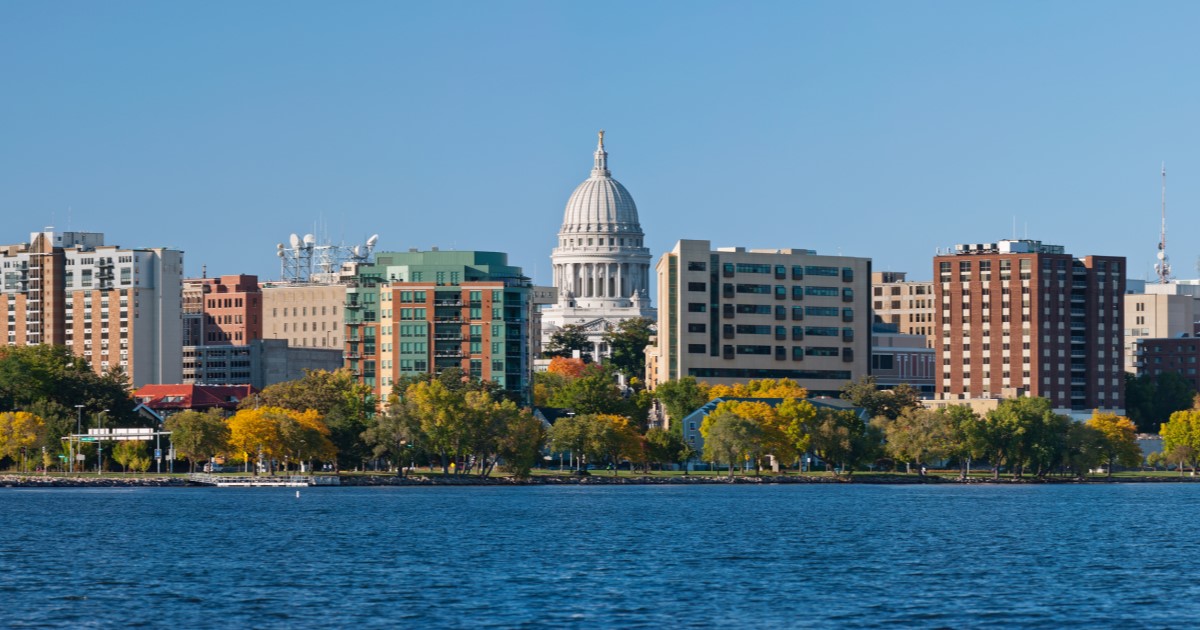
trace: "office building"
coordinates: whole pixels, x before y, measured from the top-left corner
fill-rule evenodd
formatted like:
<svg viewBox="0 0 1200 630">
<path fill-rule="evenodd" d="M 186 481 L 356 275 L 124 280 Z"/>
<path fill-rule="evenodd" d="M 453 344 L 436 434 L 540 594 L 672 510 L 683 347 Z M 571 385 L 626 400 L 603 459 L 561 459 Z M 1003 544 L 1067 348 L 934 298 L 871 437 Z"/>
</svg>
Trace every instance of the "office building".
<svg viewBox="0 0 1200 630">
<path fill-rule="evenodd" d="M 827 256 L 803 249 L 777 249 L 749 250 L 739 247 L 712 249 L 709 241 L 681 240 L 657 264 L 659 317 L 655 348 L 656 358 L 647 362 L 657 368 L 657 375 L 647 375 L 657 383 L 689 376 L 711 384 L 729 384 L 764 378 L 790 378 L 807 388 L 812 395 L 836 396 L 846 382 L 868 374 L 871 358 L 870 259 L 845 256 Z"/>
<path fill-rule="evenodd" d="M 344 317 L 343 306 L 346 301 L 346 284 L 288 283 L 266 283 L 262 287 L 264 328 L 263 339 L 286 340 L 292 348 L 344 349 Z"/>
<path fill-rule="evenodd" d="M 1145 284 L 1141 290 L 1136 292 L 1127 291 L 1124 304 L 1125 338 L 1125 371 L 1132 373 L 1139 372 L 1136 364 L 1138 341 L 1145 339 L 1160 339 L 1193 336 L 1199 331 L 1197 321 L 1200 311 L 1197 301 L 1200 297 L 1200 285 L 1182 281 L 1177 282 Z"/>
<path fill-rule="evenodd" d="M 872 272 L 872 306 L 875 322 L 892 325 L 897 333 L 909 335 L 921 335 L 926 337 L 926 347 L 933 348 L 936 337 L 934 321 L 935 317 L 934 290 L 932 281 L 908 281 L 904 272 Z"/>
</svg>

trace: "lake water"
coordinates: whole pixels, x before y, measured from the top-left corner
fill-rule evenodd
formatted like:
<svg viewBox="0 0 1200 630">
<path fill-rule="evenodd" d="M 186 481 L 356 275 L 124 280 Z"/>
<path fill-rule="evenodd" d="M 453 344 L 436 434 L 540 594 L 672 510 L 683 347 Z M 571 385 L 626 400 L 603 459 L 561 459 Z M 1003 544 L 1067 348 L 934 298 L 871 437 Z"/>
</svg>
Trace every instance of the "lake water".
<svg viewBox="0 0 1200 630">
<path fill-rule="evenodd" d="M 1200 548 L 1193 524 L 1200 522 L 1200 484 L 1146 484 L 1078 486 L 854 486 L 817 484 L 770 486 L 474 487 L 340 488 L 286 489 L 142 488 L 128 489 L 0 489 L 0 626 L 187 627 L 743 627 L 928 627 L 1195 626 L 1200 618 L 1200 589 L 1192 575 Z"/>
</svg>

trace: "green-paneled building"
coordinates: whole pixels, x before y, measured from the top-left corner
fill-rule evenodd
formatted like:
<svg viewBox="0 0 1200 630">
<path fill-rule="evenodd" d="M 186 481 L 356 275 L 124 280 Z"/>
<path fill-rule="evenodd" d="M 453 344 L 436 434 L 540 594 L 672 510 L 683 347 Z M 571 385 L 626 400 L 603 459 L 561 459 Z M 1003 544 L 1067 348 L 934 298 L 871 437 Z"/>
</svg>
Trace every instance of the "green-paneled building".
<svg viewBox="0 0 1200 630">
<path fill-rule="evenodd" d="M 347 291 L 345 314 L 346 334 L 346 365 L 380 396 L 387 396 L 397 378 L 420 373 L 438 373 L 455 366 L 471 376 L 494 381 L 527 404 L 531 397 L 531 283 L 519 267 L 509 266 L 506 253 L 466 251 L 434 251 L 377 252 L 373 263 L 360 264 Z"/>
</svg>

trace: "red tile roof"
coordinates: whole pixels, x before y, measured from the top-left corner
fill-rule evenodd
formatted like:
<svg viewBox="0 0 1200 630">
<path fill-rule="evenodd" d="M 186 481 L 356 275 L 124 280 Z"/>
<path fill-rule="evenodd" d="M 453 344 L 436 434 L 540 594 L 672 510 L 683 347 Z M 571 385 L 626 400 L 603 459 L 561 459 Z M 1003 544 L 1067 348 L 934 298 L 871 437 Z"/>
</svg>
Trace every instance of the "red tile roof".
<svg viewBox="0 0 1200 630">
<path fill-rule="evenodd" d="M 134 392 L 134 397 L 148 407 L 157 411 L 166 410 L 205 410 L 211 408 L 235 409 L 240 401 L 251 395 L 255 391 L 251 385 L 230 385 L 226 386 L 183 384 L 159 384 L 157 385 L 145 385 Z"/>
</svg>

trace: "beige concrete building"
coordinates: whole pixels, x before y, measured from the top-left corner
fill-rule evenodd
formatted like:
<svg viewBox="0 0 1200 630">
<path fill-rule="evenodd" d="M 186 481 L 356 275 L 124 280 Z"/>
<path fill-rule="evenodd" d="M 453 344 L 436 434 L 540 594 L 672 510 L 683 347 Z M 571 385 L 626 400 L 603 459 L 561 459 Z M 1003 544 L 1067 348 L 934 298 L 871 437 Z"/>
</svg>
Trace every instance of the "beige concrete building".
<svg viewBox="0 0 1200 630">
<path fill-rule="evenodd" d="M 844 383 L 869 373 L 871 340 L 870 259 L 845 256 L 824 256 L 804 249 L 779 249 L 711 248 L 709 241 L 681 240 L 658 261 L 658 324 L 654 363 L 659 374 L 647 376 L 659 383 L 687 376 L 712 384 L 728 384 L 764 378 L 791 378 L 815 395 L 836 395 Z"/>
<path fill-rule="evenodd" d="M 875 321 L 895 326 L 898 333 L 909 335 L 921 335 L 926 337 L 926 347 L 933 348 L 937 338 L 935 327 L 936 313 L 934 303 L 934 287 L 932 281 L 907 281 L 905 272 L 875 272 L 871 274 L 872 307 Z"/>
<path fill-rule="evenodd" d="M 1200 293 L 1200 286 L 1173 282 L 1165 284 L 1147 284 L 1143 292 L 1125 294 L 1124 317 L 1126 328 L 1124 338 L 1124 368 L 1126 372 L 1137 373 L 1137 344 L 1139 339 L 1161 339 L 1195 335 L 1197 330 L 1196 322 L 1198 313 L 1197 298 Z"/>
<path fill-rule="evenodd" d="M 269 340 L 280 339 L 287 340 L 292 348 L 309 348 L 340 349 L 344 348 L 344 329 L 343 312 L 346 299 L 346 286 L 339 284 L 322 285 L 310 284 L 264 284 L 262 288 L 263 302 L 263 338 Z"/>
</svg>

